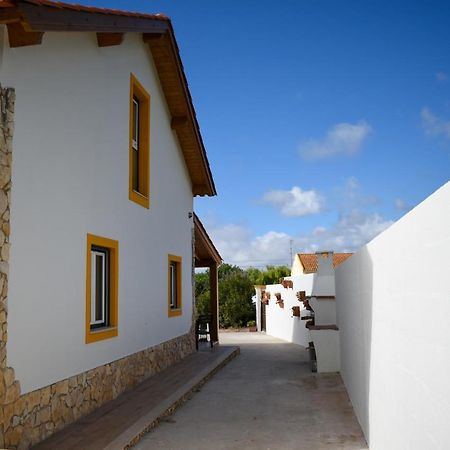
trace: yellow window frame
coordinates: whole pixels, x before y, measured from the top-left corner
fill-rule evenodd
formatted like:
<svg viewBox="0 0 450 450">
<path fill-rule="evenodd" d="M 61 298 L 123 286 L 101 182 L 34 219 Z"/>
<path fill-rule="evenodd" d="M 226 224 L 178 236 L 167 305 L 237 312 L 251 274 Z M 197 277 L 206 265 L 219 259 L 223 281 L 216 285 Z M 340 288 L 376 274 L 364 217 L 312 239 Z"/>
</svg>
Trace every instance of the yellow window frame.
<svg viewBox="0 0 450 450">
<path fill-rule="evenodd" d="M 118 241 L 90 234 L 87 234 L 86 278 L 86 318 L 85 343 L 87 344 L 118 336 L 118 267 L 119 245 Z M 91 250 L 93 246 L 103 247 L 109 250 L 109 326 L 104 328 L 100 328 L 96 330 L 91 328 Z"/>
<path fill-rule="evenodd" d="M 170 254 L 168 256 L 168 317 L 174 317 L 182 315 L 182 257 Z M 171 263 L 176 263 L 177 265 L 177 301 L 177 308 L 171 308 Z"/>
<path fill-rule="evenodd" d="M 129 111 L 129 199 L 145 208 L 149 209 L 150 203 L 150 109 L 150 95 L 133 74 L 130 74 L 130 88 Z M 133 187 L 133 151 L 133 124 L 134 120 L 133 107 L 133 99 L 136 97 L 139 101 L 139 126 L 138 130 L 139 138 L 138 182 L 139 186 L 137 192 Z"/>
</svg>

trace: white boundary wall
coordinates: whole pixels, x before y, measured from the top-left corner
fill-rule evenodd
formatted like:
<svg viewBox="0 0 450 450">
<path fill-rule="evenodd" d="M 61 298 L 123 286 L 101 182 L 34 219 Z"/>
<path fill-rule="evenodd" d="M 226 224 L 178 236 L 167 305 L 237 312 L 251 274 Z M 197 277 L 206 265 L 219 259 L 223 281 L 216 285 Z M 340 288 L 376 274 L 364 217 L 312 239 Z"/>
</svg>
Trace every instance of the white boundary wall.
<svg viewBox="0 0 450 450">
<path fill-rule="evenodd" d="M 341 335 L 341 374 L 371 450 L 425 450 L 450 448 L 450 226 L 450 181 L 336 269 L 336 284 L 338 323 Z"/>
<path fill-rule="evenodd" d="M 303 304 L 296 298 L 296 292 L 305 290 L 307 295 L 311 295 L 311 291 L 313 282 L 313 274 L 303 274 L 299 276 L 285 277 L 284 280 L 293 280 L 293 289 L 289 288 L 286 289 L 280 284 L 267 285 L 265 291 L 271 293 L 271 297 L 268 305 L 266 305 L 266 333 L 271 336 L 304 346 L 308 346 L 310 340 L 309 331 L 305 326 L 305 321 L 297 317 L 292 317 L 292 306 L 299 306 L 303 309 Z M 276 301 L 275 293 L 281 293 L 281 297 L 284 301 L 284 308 L 280 308 Z M 257 301 L 257 308 L 260 307 L 260 301 L 258 296 Z"/>
</svg>

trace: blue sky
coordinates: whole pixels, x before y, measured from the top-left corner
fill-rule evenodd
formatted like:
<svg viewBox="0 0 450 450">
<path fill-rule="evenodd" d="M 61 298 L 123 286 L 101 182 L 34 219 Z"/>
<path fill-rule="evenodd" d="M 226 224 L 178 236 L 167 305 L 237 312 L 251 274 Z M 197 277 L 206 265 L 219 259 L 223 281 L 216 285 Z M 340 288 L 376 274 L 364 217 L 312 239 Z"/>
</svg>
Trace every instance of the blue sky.
<svg viewBox="0 0 450 450">
<path fill-rule="evenodd" d="M 244 266 L 289 263 L 289 246 L 292 239 L 294 251 L 356 250 L 450 179 L 450 1 L 410 1 L 260 0 L 216 0 L 92 1 L 84 0 L 84 4 L 148 12 L 164 12 L 172 19 L 218 192 L 218 197 L 195 199 L 196 210 L 226 261 Z"/>
</svg>

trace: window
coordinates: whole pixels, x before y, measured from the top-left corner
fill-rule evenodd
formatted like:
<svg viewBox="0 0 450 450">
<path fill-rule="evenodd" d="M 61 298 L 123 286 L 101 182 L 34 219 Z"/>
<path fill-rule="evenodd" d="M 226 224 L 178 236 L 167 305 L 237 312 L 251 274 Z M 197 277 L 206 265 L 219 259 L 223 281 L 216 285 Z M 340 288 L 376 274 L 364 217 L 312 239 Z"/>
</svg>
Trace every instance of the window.
<svg viewBox="0 0 450 450">
<path fill-rule="evenodd" d="M 130 121 L 129 166 L 129 199 L 148 209 L 149 207 L 149 151 L 150 143 L 149 139 L 150 119 L 150 96 L 136 78 L 131 73 L 130 82 Z"/>
<path fill-rule="evenodd" d="M 113 240 L 88 234 L 87 239 L 86 290 L 86 344 L 97 341 L 110 338 L 118 335 L 118 242 Z"/>
<path fill-rule="evenodd" d="M 182 262 L 182 258 L 178 256 L 173 255 L 169 255 L 168 258 L 168 313 L 169 317 L 178 316 L 182 314 L 182 293 L 181 288 L 182 270 L 181 266 Z"/>
<path fill-rule="evenodd" d="M 91 305 L 90 328 L 93 329 L 109 326 L 109 291 L 108 287 L 109 275 L 109 249 L 101 247 L 92 246 L 91 251 Z"/>
<path fill-rule="evenodd" d="M 132 177 L 132 188 L 134 192 L 139 192 L 139 133 L 139 99 L 133 96 L 133 125 L 132 148 L 132 166 L 133 170 Z"/>
</svg>

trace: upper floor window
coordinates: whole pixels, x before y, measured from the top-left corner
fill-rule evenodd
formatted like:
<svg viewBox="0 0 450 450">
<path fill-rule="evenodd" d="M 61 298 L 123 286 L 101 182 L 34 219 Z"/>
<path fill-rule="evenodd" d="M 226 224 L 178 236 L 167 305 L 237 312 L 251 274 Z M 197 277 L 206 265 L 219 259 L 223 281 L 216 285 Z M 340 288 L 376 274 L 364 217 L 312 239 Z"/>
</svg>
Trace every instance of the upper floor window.
<svg viewBox="0 0 450 450">
<path fill-rule="evenodd" d="M 150 120 L 150 96 L 136 78 L 131 73 L 130 82 L 130 117 L 129 170 L 129 199 L 144 207 L 149 208 L 149 158 Z"/>
</svg>

